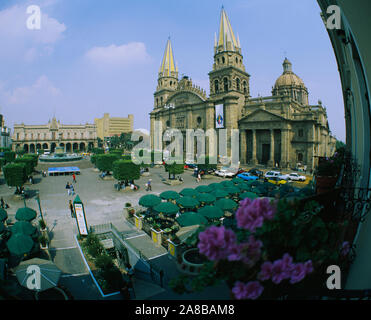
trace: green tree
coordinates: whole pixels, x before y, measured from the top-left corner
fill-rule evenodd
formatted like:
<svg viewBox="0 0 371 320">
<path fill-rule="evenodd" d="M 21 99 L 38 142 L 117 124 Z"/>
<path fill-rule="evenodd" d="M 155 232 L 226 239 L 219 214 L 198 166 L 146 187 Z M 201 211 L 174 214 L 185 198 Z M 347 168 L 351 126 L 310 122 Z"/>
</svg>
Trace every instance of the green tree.
<svg viewBox="0 0 371 320">
<path fill-rule="evenodd" d="M 92 153 L 97 154 L 104 154 L 104 149 L 100 148 L 93 148 L 92 151 Z"/>
<path fill-rule="evenodd" d="M 35 168 L 38 164 L 38 155 L 36 154 L 27 154 L 22 157 L 27 158 L 28 158 L 32 159 L 33 163 L 33 167 Z"/>
<path fill-rule="evenodd" d="M 120 181 L 124 181 L 126 183 L 132 180 L 136 180 L 140 178 L 140 166 L 135 164 L 130 160 L 118 160 L 113 163 L 113 174 L 114 178 Z"/>
<path fill-rule="evenodd" d="M 8 186 L 12 187 L 16 187 L 16 193 L 19 194 L 24 184 L 27 180 L 26 166 L 25 163 L 21 162 L 19 163 L 9 163 L 3 167 L 4 177 Z"/>
<path fill-rule="evenodd" d="M 211 157 L 207 156 L 205 158 L 204 156 L 204 161 L 202 161 L 202 158 L 200 162 L 204 162 L 204 164 L 201 164 L 203 163 L 197 165 L 198 169 L 201 170 L 205 171 L 206 174 L 208 170 L 216 169 L 217 167 L 216 162 L 215 164 L 211 163 L 210 162 L 210 158 Z"/>
<path fill-rule="evenodd" d="M 26 173 L 27 177 L 31 175 L 33 173 L 34 167 L 34 159 L 30 157 L 22 156 L 24 157 L 19 157 L 15 159 L 14 163 L 23 163 L 25 166 Z"/>
<path fill-rule="evenodd" d="M 175 175 L 178 174 L 182 174 L 184 171 L 184 165 L 182 164 L 172 163 L 174 164 L 165 164 L 165 171 L 169 173 L 169 179 L 171 179 L 171 175 L 173 175 L 172 179 L 175 179 Z"/>
<path fill-rule="evenodd" d="M 109 173 L 110 172 L 113 170 L 113 162 L 117 160 L 118 160 L 118 156 L 115 154 L 101 154 L 96 156 L 96 166 L 100 171 Z"/>
<path fill-rule="evenodd" d="M 14 161 L 15 159 L 16 153 L 12 151 L 5 151 L 4 154 L 4 158 L 6 163 L 10 163 Z"/>
</svg>

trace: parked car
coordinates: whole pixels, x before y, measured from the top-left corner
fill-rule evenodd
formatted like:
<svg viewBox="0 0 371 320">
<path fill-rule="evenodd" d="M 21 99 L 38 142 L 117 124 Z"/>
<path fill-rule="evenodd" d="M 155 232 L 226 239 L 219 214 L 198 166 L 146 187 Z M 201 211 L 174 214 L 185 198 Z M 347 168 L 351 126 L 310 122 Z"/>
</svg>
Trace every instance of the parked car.
<svg viewBox="0 0 371 320">
<path fill-rule="evenodd" d="M 287 181 L 279 177 L 270 177 L 272 178 L 267 178 L 267 182 L 277 185 L 279 185 L 286 184 L 287 182 Z"/>
<path fill-rule="evenodd" d="M 281 172 L 277 171 L 269 171 L 265 173 L 264 177 L 268 179 L 268 178 L 277 177 L 281 176 Z"/>
<path fill-rule="evenodd" d="M 248 172 L 242 172 L 244 173 L 237 174 L 237 177 L 247 181 L 252 180 L 257 180 L 260 178 Z"/>
<path fill-rule="evenodd" d="M 260 178 L 263 177 L 264 173 L 264 172 L 256 168 L 252 168 L 254 169 L 251 169 L 247 172 L 249 173 Z"/>
<path fill-rule="evenodd" d="M 306 176 L 300 175 L 297 173 L 293 172 L 291 173 L 283 176 L 287 179 L 284 180 L 299 181 L 304 181 L 306 180 Z"/>
<path fill-rule="evenodd" d="M 231 178 L 235 176 L 237 172 L 237 170 L 232 169 L 234 168 L 227 167 L 223 167 L 219 170 L 216 170 L 215 173 L 215 175 L 222 177 L 229 177 Z"/>
</svg>

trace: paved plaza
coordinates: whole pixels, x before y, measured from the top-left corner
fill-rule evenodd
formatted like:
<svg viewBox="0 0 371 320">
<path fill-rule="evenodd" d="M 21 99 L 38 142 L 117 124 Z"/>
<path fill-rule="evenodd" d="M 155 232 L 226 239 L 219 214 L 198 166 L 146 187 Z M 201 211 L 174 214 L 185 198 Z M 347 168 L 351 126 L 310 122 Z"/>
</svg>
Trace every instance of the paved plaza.
<svg viewBox="0 0 371 320">
<path fill-rule="evenodd" d="M 213 176 L 198 183 L 193 175 L 193 170 L 187 170 L 182 174 L 183 184 L 172 186 L 162 183 L 168 177 L 168 173 L 162 168 L 151 168 L 149 177 L 142 177 L 135 182 L 141 187 L 138 191 L 118 191 L 114 188 L 115 180 L 102 180 L 88 159 L 67 164 L 77 166 L 81 169 L 81 175 L 77 175 L 77 181 L 74 185 L 76 194 L 78 194 L 84 204 L 88 226 L 111 223 L 121 232 L 128 235 L 128 242 L 142 252 L 146 258 L 165 272 L 164 283 L 164 289 L 152 283 L 138 279 L 134 285 L 137 299 L 218 299 L 229 298 L 224 290 L 206 290 L 203 294 L 184 295 L 180 296 L 173 293 L 167 286 L 167 281 L 179 273 L 164 247 L 156 247 L 148 235 L 138 230 L 125 219 L 123 209 L 127 201 L 137 207 L 140 196 L 150 193 L 158 195 L 165 190 L 173 190 L 178 192 L 187 187 L 193 188 L 199 185 L 205 185 L 215 182 L 221 182 L 223 178 Z M 63 274 L 60 283 L 69 289 L 76 299 L 103 299 L 94 284 L 77 246 L 76 237 L 78 233 L 75 219 L 71 218 L 68 202 L 77 196 L 69 196 L 65 187 L 67 182 L 72 183 L 72 176 L 52 176 L 44 177 L 40 174 L 34 174 L 35 185 L 28 184 L 24 187 L 32 195 L 26 201 L 26 205 L 39 212 L 38 204 L 35 197 L 35 191 L 39 192 L 42 211 L 50 233 L 50 252 L 52 260 L 62 270 Z M 10 221 L 14 222 L 16 210 L 24 205 L 22 200 L 14 198 L 14 188 L 9 188 L 2 177 L 0 183 L 0 194 L 11 207 L 7 210 Z M 50 166 L 56 167 L 56 164 L 39 163 L 37 170 L 41 171 L 46 170 Z M 146 192 L 145 187 L 148 178 L 152 179 L 152 191 Z M 111 297 L 111 299 L 121 299 L 120 295 Z M 59 166 L 65 166 L 62 162 Z"/>
</svg>

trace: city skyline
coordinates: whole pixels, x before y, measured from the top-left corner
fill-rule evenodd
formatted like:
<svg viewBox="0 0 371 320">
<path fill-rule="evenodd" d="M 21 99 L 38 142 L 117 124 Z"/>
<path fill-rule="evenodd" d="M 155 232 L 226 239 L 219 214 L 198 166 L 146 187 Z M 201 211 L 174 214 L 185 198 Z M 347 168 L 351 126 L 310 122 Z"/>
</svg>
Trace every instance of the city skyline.
<svg viewBox="0 0 371 320">
<path fill-rule="evenodd" d="M 153 94 L 167 39 L 170 35 L 180 75 L 186 75 L 209 93 L 208 73 L 212 69 L 214 36 L 217 32 L 222 3 L 209 1 L 173 3 L 169 1 L 141 1 L 135 4 L 125 1 L 112 1 L 110 8 L 97 2 L 93 6 L 86 1 L 73 4 L 55 0 L 5 2 L 0 7 L 0 39 L 5 45 L 0 57 L 4 63 L 0 75 L 0 112 L 4 114 L 6 125 L 11 128 L 15 123 L 44 124 L 55 115 L 63 123 L 93 123 L 95 117 L 100 117 L 106 112 L 114 116 L 125 116 L 129 113 L 134 113 L 134 128 L 149 128 L 149 113 L 153 107 Z M 318 5 L 312 1 L 302 1 L 299 5 L 292 0 L 264 1 L 248 0 L 223 3 L 234 31 L 239 35 L 246 70 L 251 76 L 250 88 L 252 97 L 268 96 L 275 81 L 282 73 L 282 61 L 287 56 L 293 64 L 293 70 L 308 86 L 310 103 L 316 104 L 319 99 L 327 109 L 331 132 L 340 140 L 345 140 L 343 100 L 336 62 L 328 35 L 320 16 Z M 27 6 L 33 4 L 39 5 L 43 14 L 41 29 L 37 31 L 26 29 Z"/>
</svg>

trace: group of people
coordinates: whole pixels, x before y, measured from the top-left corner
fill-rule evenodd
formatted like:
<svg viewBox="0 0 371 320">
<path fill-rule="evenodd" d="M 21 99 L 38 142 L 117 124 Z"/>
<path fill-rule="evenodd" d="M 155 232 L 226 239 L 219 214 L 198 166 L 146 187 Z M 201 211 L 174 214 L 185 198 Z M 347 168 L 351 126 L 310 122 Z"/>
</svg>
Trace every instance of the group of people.
<svg viewBox="0 0 371 320">
<path fill-rule="evenodd" d="M 146 187 L 146 191 L 152 191 L 151 183 L 152 179 L 149 179 L 145 186 Z"/>
<path fill-rule="evenodd" d="M 74 187 L 72 183 L 68 182 L 67 183 L 65 188 L 67 189 L 68 195 L 74 195 L 75 193 Z M 76 176 L 74 172 L 72 176 L 73 180 L 73 183 L 76 183 Z"/>
</svg>

